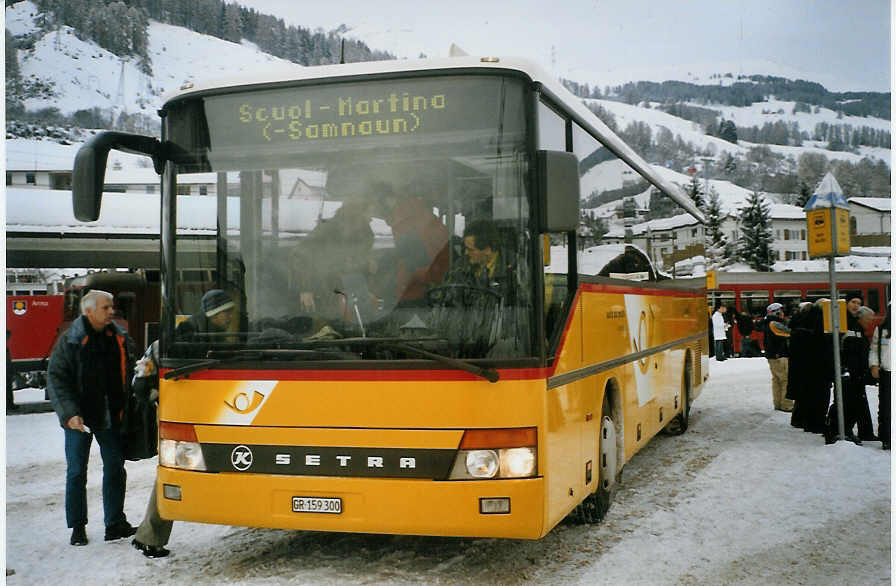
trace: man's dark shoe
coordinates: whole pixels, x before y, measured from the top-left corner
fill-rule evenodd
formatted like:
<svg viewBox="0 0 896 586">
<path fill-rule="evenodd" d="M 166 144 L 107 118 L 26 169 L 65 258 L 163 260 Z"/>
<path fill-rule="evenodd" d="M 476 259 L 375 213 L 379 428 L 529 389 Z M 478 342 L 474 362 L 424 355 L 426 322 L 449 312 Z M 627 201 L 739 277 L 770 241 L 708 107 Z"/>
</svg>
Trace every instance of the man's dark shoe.
<svg viewBox="0 0 896 586">
<path fill-rule="evenodd" d="M 890 441 L 888 440 L 881 440 L 882 448 L 884 450 L 890 450 Z"/>
<path fill-rule="evenodd" d="M 857 445 L 861 446 L 862 444 L 862 440 L 857 437 L 854 433 L 850 432 L 846 432 L 845 437 L 845 439 L 852 442 Z"/>
<path fill-rule="evenodd" d="M 77 526 L 73 528 L 72 533 L 70 540 L 70 544 L 74 546 L 84 546 L 88 544 L 88 540 L 86 535 L 85 526 Z"/>
<path fill-rule="evenodd" d="M 130 543 L 137 549 L 142 552 L 145 557 L 152 558 L 159 558 L 168 556 L 171 551 L 161 546 L 155 546 L 142 543 L 135 539 Z"/>
<path fill-rule="evenodd" d="M 111 541 L 123 538 L 129 537 L 135 534 L 137 529 L 125 521 L 115 525 L 106 527 L 105 534 L 105 541 Z"/>
</svg>

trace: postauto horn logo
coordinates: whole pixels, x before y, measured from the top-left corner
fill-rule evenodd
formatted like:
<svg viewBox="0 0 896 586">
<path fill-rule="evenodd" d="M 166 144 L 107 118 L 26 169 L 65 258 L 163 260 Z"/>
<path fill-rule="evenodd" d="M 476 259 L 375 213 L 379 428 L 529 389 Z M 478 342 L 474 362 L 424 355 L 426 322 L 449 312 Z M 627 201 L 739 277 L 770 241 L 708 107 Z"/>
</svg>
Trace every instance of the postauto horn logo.
<svg viewBox="0 0 896 586">
<path fill-rule="evenodd" d="M 226 405 L 235 412 L 241 414 L 246 414 L 251 412 L 258 408 L 265 396 L 257 391 L 254 391 L 251 399 L 246 393 L 242 392 L 236 394 L 230 402 L 225 401 Z"/>
</svg>

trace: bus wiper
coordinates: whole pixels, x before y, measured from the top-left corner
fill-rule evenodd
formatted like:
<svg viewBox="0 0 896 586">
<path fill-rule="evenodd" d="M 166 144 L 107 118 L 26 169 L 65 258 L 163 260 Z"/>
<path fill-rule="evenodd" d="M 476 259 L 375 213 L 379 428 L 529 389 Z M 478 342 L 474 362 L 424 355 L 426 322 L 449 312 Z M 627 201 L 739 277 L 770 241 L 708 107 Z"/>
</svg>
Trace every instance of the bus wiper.
<svg viewBox="0 0 896 586">
<path fill-rule="evenodd" d="M 442 363 L 457 369 L 462 370 L 483 378 L 491 383 L 496 383 L 501 378 L 497 370 L 490 368 L 482 368 L 465 360 L 461 360 L 412 346 L 398 338 L 344 338 L 335 342 L 342 344 L 355 345 L 359 344 L 364 345 L 376 344 L 383 348 L 387 348 L 415 355 Z"/>
<path fill-rule="evenodd" d="M 328 350 L 286 349 L 266 349 L 262 350 L 210 351 L 206 359 L 182 366 L 165 373 L 163 378 L 168 380 L 212 367 L 217 365 L 246 360 L 261 360 L 265 359 L 282 360 L 296 359 L 311 360 L 357 359 L 357 355 L 351 353 Z"/>
<path fill-rule="evenodd" d="M 211 358 L 195 362 L 170 370 L 163 375 L 164 380 L 168 380 L 178 378 L 197 371 L 204 370 L 216 365 L 228 362 L 234 362 L 254 357 L 243 354 L 239 355 L 232 355 L 227 358 Z M 260 352 L 253 353 L 260 358 Z"/>
</svg>

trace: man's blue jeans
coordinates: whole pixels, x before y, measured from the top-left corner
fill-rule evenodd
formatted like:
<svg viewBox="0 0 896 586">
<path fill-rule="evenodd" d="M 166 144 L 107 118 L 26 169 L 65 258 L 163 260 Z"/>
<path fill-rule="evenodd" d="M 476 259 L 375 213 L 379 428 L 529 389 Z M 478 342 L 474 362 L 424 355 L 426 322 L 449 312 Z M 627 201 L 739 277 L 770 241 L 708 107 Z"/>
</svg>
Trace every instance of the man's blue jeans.
<svg viewBox="0 0 896 586">
<path fill-rule="evenodd" d="M 715 357 L 717 361 L 723 361 L 726 359 L 725 352 L 725 340 L 714 340 L 715 348 Z"/>
<path fill-rule="evenodd" d="M 87 511 L 87 472 L 89 456 L 92 439 L 95 435 L 98 442 L 103 463 L 103 473 L 102 490 L 104 514 L 104 523 L 107 528 L 127 521 L 123 509 L 125 496 L 126 478 L 122 437 L 117 430 L 98 431 L 91 434 L 65 428 L 65 451 L 67 467 L 65 504 L 67 524 L 69 528 L 86 525 L 88 520 Z"/>
</svg>

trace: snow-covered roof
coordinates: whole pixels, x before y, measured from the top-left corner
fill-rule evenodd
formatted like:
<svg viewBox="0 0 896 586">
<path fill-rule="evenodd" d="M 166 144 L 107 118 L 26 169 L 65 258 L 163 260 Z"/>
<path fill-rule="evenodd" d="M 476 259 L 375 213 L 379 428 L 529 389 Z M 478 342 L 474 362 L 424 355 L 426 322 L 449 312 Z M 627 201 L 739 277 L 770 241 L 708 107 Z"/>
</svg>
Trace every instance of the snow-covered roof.
<svg viewBox="0 0 896 586">
<path fill-rule="evenodd" d="M 858 197 L 853 197 L 848 199 L 848 203 L 862 206 L 876 211 L 889 213 L 891 210 L 891 198 Z"/>
<path fill-rule="evenodd" d="M 685 227 L 700 224 L 697 220 L 689 214 L 681 214 L 666 218 L 655 219 L 640 223 L 632 226 L 632 234 L 637 235 L 646 233 L 648 228 L 653 232 L 659 232 L 677 229 Z M 610 230 L 606 233 L 605 237 L 610 238 L 620 238 L 624 237 L 625 229 L 617 227 Z"/>
<path fill-rule="evenodd" d="M 158 235 L 160 231 L 160 194 L 136 194 L 104 193 L 99 220 L 92 222 L 80 222 L 74 216 L 70 191 L 19 188 L 6 188 L 6 233 L 72 233 Z M 313 229 L 321 212 L 325 218 L 331 217 L 342 203 L 335 201 L 326 201 L 322 210 L 320 200 L 296 199 L 281 199 L 280 229 L 285 232 L 306 233 Z M 216 198 L 209 196 L 192 196 L 180 195 L 178 199 L 178 232 L 192 231 L 196 234 L 214 234 L 216 229 Z M 232 196 L 228 208 L 228 229 L 239 229 L 239 199 Z M 371 228 L 376 236 L 388 236 L 392 231 L 382 219 L 374 218 L 371 222 Z"/>
<path fill-rule="evenodd" d="M 806 220 L 806 214 L 801 207 L 787 204 L 771 204 L 770 209 L 770 215 L 772 219 L 787 220 Z"/>
</svg>

